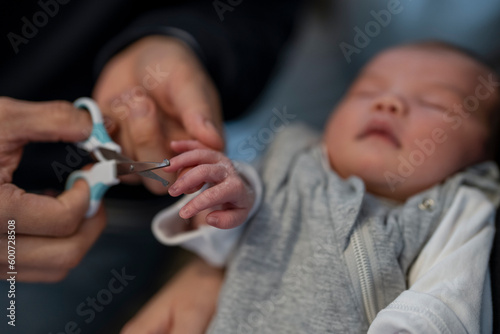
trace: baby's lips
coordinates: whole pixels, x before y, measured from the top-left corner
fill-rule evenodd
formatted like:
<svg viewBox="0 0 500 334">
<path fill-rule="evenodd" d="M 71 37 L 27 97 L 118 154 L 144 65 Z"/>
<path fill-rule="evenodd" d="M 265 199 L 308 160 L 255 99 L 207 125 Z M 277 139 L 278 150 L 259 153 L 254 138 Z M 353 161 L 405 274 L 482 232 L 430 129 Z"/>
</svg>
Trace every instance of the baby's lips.
<svg viewBox="0 0 500 334">
<path fill-rule="evenodd" d="M 361 133 L 357 137 L 357 139 L 362 139 L 369 136 L 374 135 L 381 136 L 393 143 L 396 147 L 400 148 L 401 144 L 394 132 L 392 126 L 385 121 L 374 119 L 372 119 Z"/>
</svg>

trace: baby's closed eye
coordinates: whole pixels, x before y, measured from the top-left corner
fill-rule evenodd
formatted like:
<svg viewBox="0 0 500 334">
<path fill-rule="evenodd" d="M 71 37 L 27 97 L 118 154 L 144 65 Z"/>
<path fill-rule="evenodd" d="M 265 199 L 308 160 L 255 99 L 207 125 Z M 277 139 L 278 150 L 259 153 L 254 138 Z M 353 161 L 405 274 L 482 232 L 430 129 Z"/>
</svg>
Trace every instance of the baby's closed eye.
<svg viewBox="0 0 500 334">
<path fill-rule="evenodd" d="M 427 108 L 433 109 L 434 110 L 446 112 L 447 111 L 451 108 L 451 103 L 448 101 L 444 101 L 444 99 L 437 98 L 433 97 L 429 97 L 425 96 L 427 97 L 421 97 L 417 99 L 417 103 L 421 106 Z"/>
</svg>

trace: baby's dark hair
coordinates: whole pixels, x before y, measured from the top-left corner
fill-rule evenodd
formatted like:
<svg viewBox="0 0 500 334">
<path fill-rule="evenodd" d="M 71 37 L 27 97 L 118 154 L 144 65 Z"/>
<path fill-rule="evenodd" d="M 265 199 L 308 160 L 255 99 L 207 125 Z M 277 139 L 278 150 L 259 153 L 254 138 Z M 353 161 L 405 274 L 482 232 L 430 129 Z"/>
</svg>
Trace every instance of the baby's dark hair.
<svg viewBox="0 0 500 334">
<path fill-rule="evenodd" d="M 500 75 L 495 65 L 495 63 L 482 55 L 474 51 L 458 45 L 447 42 L 436 40 L 427 40 L 429 41 L 424 41 L 408 44 L 408 46 L 437 50 L 442 50 L 460 53 L 462 55 L 487 68 L 489 72 L 493 75 L 495 81 L 499 82 Z M 495 161 L 500 167 L 500 86 L 494 86 L 495 102 L 492 106 L 490 116 L 491 128 L 490 137 L 486 149 L 488 153 L 488 158 Z"/>
</svg>

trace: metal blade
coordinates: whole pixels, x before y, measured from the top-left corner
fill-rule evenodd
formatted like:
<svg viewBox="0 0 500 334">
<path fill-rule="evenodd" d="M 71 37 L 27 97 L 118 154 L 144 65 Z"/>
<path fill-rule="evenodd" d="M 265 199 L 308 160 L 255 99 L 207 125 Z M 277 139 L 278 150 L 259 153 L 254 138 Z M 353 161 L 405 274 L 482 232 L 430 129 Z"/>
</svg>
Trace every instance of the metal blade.
<svg viewBox="0 0 500 334">
<path fill-rule="evenodd" d="M 103 157 L 107 160 L 116 160 L 119 162 L 134 162 L 134 161 L 128 158 L 117 152 L 103 147 L 100 147 L 96 150 L 99 150 Z"/>
<path fill-rule="evenodd" d="M 145 171 L 143 172 L 139 172 L 138 174 L 144 177 L 145 177 L 156 180 L 160 182 L 166 187 L 169 183 L 168 181 L 162 178 L 156 174 L 151 171 Z"/>
<path fill-rule="evenodd" d="M 117 174 L 118 176 L 130 174 L 135 173 L 139 173 L 157 169 L 169 166 L 170 162 L 166 158 L 162 163 L 152 162 L 116 162 L 117 170 Z"/>
</svg>

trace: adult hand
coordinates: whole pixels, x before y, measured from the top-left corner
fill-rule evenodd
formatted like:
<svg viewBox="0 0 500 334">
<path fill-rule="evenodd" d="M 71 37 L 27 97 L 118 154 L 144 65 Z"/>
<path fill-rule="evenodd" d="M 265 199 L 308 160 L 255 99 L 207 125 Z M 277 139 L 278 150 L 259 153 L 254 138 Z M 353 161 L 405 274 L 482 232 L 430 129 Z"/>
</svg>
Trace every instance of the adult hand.
<svg viewBox="0 0 500 334">
<path fill-rule="evenodd" d="M 56 198 L 28 193 L 12 184 L 12 176 L 20 161 L 24 145 L 32 141 L 55 142 L 60 141 L 75 142 L 85 140 L 91 128 L 90 117 L 87 112 L 75 109 L 71 103 L 59 101 L 51 102 L 25 102 L 0 96 L 0 278 L 5 279 L 8 272 L 17 271 L 16 279 L 20 281 L 37 281 L 48 282 L 62 280 L 71 268 L 75 267 L 103 230 L 105 221 L 103 209 L 91 219 L 84 220 L 84 216 L 89 204 L 89 189 L 84 181 L 77 181 L 72 188 L 64 192 Z M 14 271 L 9 267 L 8 254 L 8 246 L 15 247 L 15 258 Z M 9 221 L 15 221 L 15 241 L 9 240 L 7 236 Z"/>
<path fill-rule="evenodd" d="M 201 334 L 205 332 L 214 313 L 219 292 L 223 279 L 223 270 L 211 267 L 201 260 L 196 259 L 174 277 L 172 281 L 166 285 L 141 310 L 135 317 L 126 324 L 120 334 L 166 333 L 171 334 Z"/>
<path fill-rule="evenodd" d="M 93 92 L 93 96 L 99 104 L 105 115 L 113 120 L 118 126 L 110 135 L 122 146 L 124 154 L 135 160 L 146 161 L 161 161 L 174 155 L 169 146 L 170 141 L 182 139 L 196 139 L 208 147 L 219 150 L 223 150 L 222 120 L 218 95 L 210 78 L 192 50 L 179 39 L 162 36 L 149 36 L 139 40 L 112 58 L 104 68 Z M 165 194 L 168 190 L 158 182 L 144 177 L 143 182 L 150 191 L 159 194 Z M 156 172 L 171 182 L 175 180 L 175 175 Z M 139 176 L 128 176 L 124 181 L 140 181 Z"/>
</svg>

